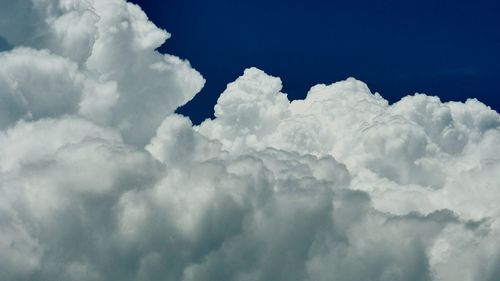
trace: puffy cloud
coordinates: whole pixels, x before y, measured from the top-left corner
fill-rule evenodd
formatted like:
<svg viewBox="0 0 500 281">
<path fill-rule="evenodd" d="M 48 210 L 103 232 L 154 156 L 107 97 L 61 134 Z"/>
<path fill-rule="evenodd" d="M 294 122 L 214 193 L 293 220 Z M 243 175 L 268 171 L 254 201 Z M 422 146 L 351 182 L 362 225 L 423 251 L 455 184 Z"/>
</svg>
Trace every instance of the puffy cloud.
<svg viewBox="0 0 500 281">
<path fill-rule="evenodd" d="M 1 0 L 0 4 L 3 8 L 0 12 L 0 35 L 17 49 L 3 55 L 0 79 L 0 98 L 4 107 L 2 113 L 9 116 L 2 117 L 0 125 L 4 128 L 25 115 L 29 118 L 52 117 L 79 111 L 87 117 L 119 129 L 127 143 L 146 145 L 164 118 L 178 107 L 191 99 L 203 86 L 204 80 L 198 72 L 190 67 L 189 63 L 171 55 L 164 55 L 155 51 L 170 35 L 150 22 L 138 6 L 121 0 L 94 1 L 40 0 L 25 0 L 15 1 Z M 66 70 L 71 75 L 62 75 Z"/>
<path fill-rule="evenodd" d="M 105 122 L 108 117 L 110 109 L 116 101 L 119 94 L 116 89 L 116 83 L 112 81 L 101 81 L 85 74 L 74 62 L 62 57 L 54 55 L 45 50 L 37 50 L 25 48 L 17 48 L 9 52 L 0 53 L 0 59 L 2 63 L 0 67 L 0 101 L 1 117 L 0 128 L 4 129 L 11 126 L 20 119 L 33 120 L 79 113 L 95 121 Z"/>
<path fill-rule="evenodd" d="M 500 179 L 498 175 L 500 155 L 498 151 L 500 118 L 497 113 L 475 99 L 462 103 L 454 102 L 442 103 L 438 98 L 419 94 L 408 96 L 391 106 L 378 93 L 372 94 L 365 84 L 352 78 L 329 85 L 317 85 L 312 88 L 305 99 L 279 103 L 273 100 L 286 97 L 280 92 L 281 84 L 273 78 L 253 69 L 246 71 L 242 77 L 230 84 L 219 100 L 219 114 L 216 119 L 206 121 L 195 129 L 210 139 L 219 140 L 226 150 L 238 153 L 245 147 L 259 150 L 268 147 L 318 156 L 330 155 L 346 164 L 356 183 L 353 188 L 370 192 L 382 210 L 401 214 L 413 211 L 430 212 L 444 208 L 448 208 L 469 218 L 480 219 L 485 213 L 498 212 L 482 206 L 493 196 L 485 190 L 498 190 Z M 258 105 L 260 111 L 274 113 L 272 120 L 257 111 L 248 114 L 244 105 L 247 99 Z M 476 213 L 471 210 L 465 211 L 463 200 L 471 200 L 470 194 L 483 187 L 476 200 L 466 204 L 482 210 Z M 229 116 L 223 115 L 225 107 L 229 108 L 227 100 L 231 100 L 236 105 L 241 104 L 244 110 L 233 110 Z M 263 94 L 248 86 L 249 80 L 272 93 Z M 269 127 L 265 133 L 255 133 L 255 124 L 261 122 Z M 408 195 L 412 193 L 426 202 L 419 202 L 418 207 L 411 203 L 417 198 Z M 391 197 L 400 195 L 405 202 L 397 203 Z M 481 175 L 473 175 L 480 171 Z"/>
<path fill-rule="evenodd" d="M 334 157 L 346 165 L 351 177 L 350 189 L 368 193 L 375 210 L 399 217 L 398 221 L 406 226 L 396 225 L 395 238 L 386 232 L 390 224 L 385 222 L 370 229 L 362 228 L 346 236 L 352 247 L 340 258 L 336 256 L 341 249 L 324 250 L 329 254 L 308 260 L 310 280 L 330 280 L 333 275 L 339 280 L 365 280 L 371 278 L 378 280 L 452 280 L 458 276 L 452 269 L 464 262 L 443 253 L 452 251 L 450 227 L 459 232 L 459 241 L 468 245 L 460 250 L 466 259 L 478 258 L 472 248 L 473 243 L 494 245 L 490 258 L 497 261 L 498 244 L 487 242 L 498 234 L 495 226 L 500 209 L 494 205 L 499 200 L 500 182 L 500 158 L 498 147 L 500 143 L 500 117 L 496 112 L 476 100 L 442 103 L 439 98 L 418 94 L 406 97 L 391 106 L 378 93 L 372 94 L 365 84 L 352 78 L 330 85 L 318 85 L 312 88 L 304 100 L 279 103 L 274 100 L 283 98 L 280 81 L 253 68 L 228 86 L 216 106 L 217 119 L 204 121 L 196 130 L 210 139 L 220 141 L 224 149 L 234 154 L 249 153 L 253 150 L 273 148 L 295 153 L 323 157 L 327 155 Z M 414 236 L 422 226 L 407 215 L 416 212 L 423 214 L 435 214 L 449 209 L 460 221 L 453 219 L 452 226 L 445 226 L 443 219 L 436 223 L 436 232 L 423 234 L 419 237 L 431 236 L 425 247 L 419 239 L 410 251 L 399 257 L 402 246 L 386 263 L 370 255 L 371 247 L 361 254 L 351 253 L 357 246 L 376 234 L 384 224 L 379 243 L 388 251 L 404 237 Z M 489 265 L 481 269 L 467 270 L 459 276 L 469 276 L 470 280 L 496 278 L 498 273 Z M 255 124 L 270 126 L 264 131 L 257 131 Z M 437 262 L 439 255 L 447 255 L 445 262 Z M 272 113 L 273 119 L 269 120 L 261 112 Z M 245 105 L 252 100 L 258 110 Z M 369 268 L 365 273 L 359 270 L 360 264 Z M 481 239 L 471 241 L 473 235 L 483 235 Z M 466 227 L 477 224 L 482 226 L 476 229 Z M 261 91 L 247 85 L 260 85 Z M 353 263 L 351 271 L 348 263 L 352 257 Z M 239 110 L 228 110 L 232 104 Z"/>
<path fill-rule="evenodd" d="M 222 93 L 215 108 L 215 118 L 194 127 L 188 118 L 173 113 L 177 107 L 191 99 L 202 87 L 205 80 L 184 60 L 155 51 L 170 35 L 150 22 L 138 6 L 119 0 L 0 0 L 0 37 L 0 88 L 0 280 L 409 280 L 498 280 L 500 220 L 500 115 L 477 100 L 443 103 L 438 98 L 415 93 L 392 105 L 353 77 L 330 85 L 313 86 L 304 100 L 291 101 L 281 92 L 281 80 L 255 68 L 248 69 Z"/>
</svg>

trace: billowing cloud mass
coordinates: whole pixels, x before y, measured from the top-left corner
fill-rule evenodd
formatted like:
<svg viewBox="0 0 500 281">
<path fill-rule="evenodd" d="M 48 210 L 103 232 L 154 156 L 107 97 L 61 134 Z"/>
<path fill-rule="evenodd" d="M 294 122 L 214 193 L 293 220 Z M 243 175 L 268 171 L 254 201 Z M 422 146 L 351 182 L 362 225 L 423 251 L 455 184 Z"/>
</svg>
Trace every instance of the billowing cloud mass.
<svg viewBox="0 0 500 281">
<path fill-rule="evenodd" d="M 462 102 L 441 102 L 439 98 L 416 93 L 392 104 L 353 77 L 333 84 L 313 86 L 304 100 L 289 101 L 282 89 L 281 80 L 255 68 L 248 69 L 222 93 L 215 107 L 215 118 L 194 127 L 188 118 L 173 113 L 203 88 L 204 79 L 187 61 L 155 51 L 170 35 L 150 22 L 139 6 L 120 0 L 0 0 L 0 127 L 0 280 L 306 280 L 311 281 L 394 280 L 491 281 L 500 279 L 500 115 L 475 99 Z"/>
</svg>

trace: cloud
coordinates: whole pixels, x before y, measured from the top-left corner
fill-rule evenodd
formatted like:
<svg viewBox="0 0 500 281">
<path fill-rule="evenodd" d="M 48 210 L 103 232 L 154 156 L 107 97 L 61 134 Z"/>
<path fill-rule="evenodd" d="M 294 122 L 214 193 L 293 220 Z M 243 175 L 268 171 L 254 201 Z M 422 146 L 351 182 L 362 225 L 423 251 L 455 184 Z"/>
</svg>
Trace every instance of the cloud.
<svg viewBox="0 0 500 281">
<path fill-rule="evenodd" d="M 281 80 L 253 67 L 248 69 L 222 93 L 215 107 L 215 118 L 194 127 L 188 118 L 174 113 L 175 109 L 190 100 L 202 87 L 205 79 L 184 60 L 155 51 L 170 35 L 150 22 L 138 6 L 119 0 L 29 0 L 13 1 L 0 0 L 0 35 L 9 47 L 0 53 L 0 280 L 379 280 L 495 280 L 499 278 L 500 236 L 500 115 L 477 100 L 443 103 L 438 98 L 416 93 L 390 105 L 380 94 L 371 92 L 366 84 L 353 78 L 332 84 L 313 86 L 304 100 L 289 101 L 282 89 Z"/>
<path fill-rule="evenodd" d="M 281 91 L 280 79 L 268 76 L 258 69 L 248 69 L 245 74 L 229 85 L 217 102 L 215 119 L 206 121 L 194 129 L 210 139 L 219 140 L 224 149 L 236 154 L 251 148 L 258 150 L 270 147 L 287 151 L 318 156 L 330 155 L 345 164 L 356 182 L 351 188 L 369 192 L 381 210 L 402 214 L 413 211 L 427 213 L 446 207 L 470 219 L 479 219 L 487 213 L 494 212 L 491 208 L 482 207 L 493 195 L 485 190 L 498 190 L 500 177 L 493 170 L 498 170 L 500 155 L 498 151 L 500 118 L 496 112 L 476 100 L 469 100 L 464 103 L 451 102 L 443 103 L 438 98 L 419 94 L 405 97 L 400 101 L 390 106 L 378 93 L 373 94 L 364 83 L 352 78 L 329 85 L 317 85 L 312 88 L 305 99 L 289 102 Z M 463 203 L 471 199 L 470 194 L 482 188 L 486 189 L 479 193 L 477 201 Z M 391 197 L 400 195 L 403 201 L 400 205 Z M 478 209 L 477 215 L 473 210 L 464 210 L 466 204 Z M 492 174 L 472 175 L 490 169 Z M 419 196 L 426 202 L 412 203 Z M 474 178 L 473 183 L 467 178 Z"/>
<path fill-rule="evenodd" d="M 139 7 L 121 0 L 91 1 L 75 1 L 23 0 L 14 2 L 2 0 L 0 32 L 5 39 L 17 48 L 4 54 L 0 87 L 2 103 L 6 108 L 1 110 L 10 117 L 3 117 L 0 125 L 4 127 L 27 113 L 28 119 L 72 113 L 79 109 L 83 115 L 119 129 L 127 143 L 138 145 L 146 145 L 158 126 L 167 115 L 191 99 L 203 86 L 204 80 L 198 72 L 190 67 L 189 63 L 174 56 L 161 54 L 155 51 L 170 36 L 167 32 L 157 28 L 147 18 Z M 70 71 L 69 76 L 57 72 Z M 50 102 L 47 95 L 53 95 Z M 38 68 L 57 68 L 44 70 Z"/>
</svg>

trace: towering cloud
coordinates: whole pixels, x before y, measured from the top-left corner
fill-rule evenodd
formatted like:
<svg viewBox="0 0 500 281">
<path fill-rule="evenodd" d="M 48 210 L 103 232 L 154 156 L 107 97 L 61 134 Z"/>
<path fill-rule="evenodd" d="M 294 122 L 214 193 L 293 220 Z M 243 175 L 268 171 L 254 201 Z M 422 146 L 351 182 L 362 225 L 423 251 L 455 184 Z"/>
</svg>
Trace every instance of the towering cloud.
<svg viewBox="0 0 500 281">
<path fill-rule="evenodd" d="M 138 6 L 119 0 L 0 0 L 0 119 L 0 280 L 333 280 L 459 280 L 490 281 L 500 279 L 500 115 L 477 100 L 443 103 L 438 98 L 415 93 L 392 105 L 362 82 L 351 78 L 334 84 L 313 86 L 304 100 L 289 101 L 279 79 L 254 68 L 248 69 L 222 93 L 215 108 L 215 118 L 194 127 L 188 118 L 172 113 L 189 100 L 203 87 L 204 79 L 187 61 L 155 51 L 170 35 L 153 25 Z"/>
<path fill-rule="evenodd" d="M 154 51 L 171 35 L 153 25 L 139 7 L 121 0 L 91 1 L 77 1 L 23 0 L 17 1 L 1 0 L 0 25 L 0 35 L 10 44 L 18 47 L 2 55 L 0 86 L 2 90 L 2 120 L 0 124 L 3 128 L 24 117 L 34 120 L 66 114 L 78 114 L 95 122 L 119 129 L 127 144 L 145 145 L 153 135 L 157 127 L 168 114 L 191 99 L 203 87 L 204 81 L 201 75 L 190 67 L 189 63 L 171 55 L 163 55 Z"/>
</svg>

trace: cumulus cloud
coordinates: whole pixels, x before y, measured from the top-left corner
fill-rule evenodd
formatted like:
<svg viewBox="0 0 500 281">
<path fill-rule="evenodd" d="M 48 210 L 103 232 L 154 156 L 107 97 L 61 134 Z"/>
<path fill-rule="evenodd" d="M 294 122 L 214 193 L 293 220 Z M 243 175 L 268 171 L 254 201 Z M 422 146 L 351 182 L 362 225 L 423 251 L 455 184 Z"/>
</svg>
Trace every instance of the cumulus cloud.
<svg viewBox="0 0 500 281">
<path fill-rule="evenodd" d="M 371 280 L 499 280 L 500 244 L 500 114 L 475 99 L 462 102 L 441 102 L 439 98 L 416 93 L 390 105 L 380 94 L 371 92 L 366 84 L 353 78 L 332 84 L 313 86 L 304 100 L 289 101 L 282 89 L 281 80 L 253 67 L 248 69 L 222 93 L 215 107 L 215 118 L 194 127 L 188 118 L 174 113 L 175 109 L 190 100 L 202 87 L 205 79 L 184 60 L 154 51 L 171 36 L 151 23 L 139 7 L 123 0 L 0 0 L 0 127 L 0 280 Z"/>
<path fill-rule="evenodd" d="M 1 126 L 5 127 L 21 118 L 37 119 L 43 117 L 78 113 L 103 124 L 119 129 L 126 142 L 135 145 L 145 145 L 153 135 L 157 127 L 167 115 L 192 98 L 203 86 L 204 80 L 199 73 L 190 67 L 189 63 L 174 56 L 161 54 L 155 51 L 170 35 L 150 22 L 139 7 L 121 0 L 91 1 L 81 1 L 23 0 L 17 1 L 1 0 L 0 23 L 0 35 L 16 47 L 13 51 L 3 54 L 0 84 L 3 114 Z M 62 74 L 69 71 L 69 75 Z"/>
</svg>

